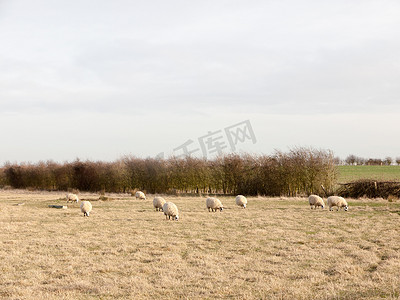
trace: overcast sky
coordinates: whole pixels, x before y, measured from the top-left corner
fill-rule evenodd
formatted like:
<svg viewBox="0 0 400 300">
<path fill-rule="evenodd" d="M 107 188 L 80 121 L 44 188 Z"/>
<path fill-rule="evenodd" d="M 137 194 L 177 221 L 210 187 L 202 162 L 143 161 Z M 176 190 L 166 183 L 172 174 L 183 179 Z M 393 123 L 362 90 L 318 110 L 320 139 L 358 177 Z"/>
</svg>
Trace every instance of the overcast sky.
<svg viewBox="0 0 400 300">
<path fill-rule="evenodd" d="M 210 136 L 225 142 L 225 152 L 232 152 L 224 129 L 246 120 L 250 122 L 255 138 L 238 140 L 235 151 L 270 154 L 276 149 L 285 151 L 294 146 L 310 146 L 320 149 L 329 149 L 342 158 L 350 154 L 379 158 L 400 156 L 400 1 L 341 1 L 250 0 L 242 1 L 148 1 L 64 0 L 56 1 L 0 0 L 0 126 L 1 132 L 0 163 L 44 160 L 69 161 L 76 159 L 115 160 L 126 154 L 142 157 L 155 156 L 163 151 L 166 157 L 188 140 L 194 141 L 188 148 L 200 148 L 199 138 L 209 133 L 220 132 Z"/>
</svg>

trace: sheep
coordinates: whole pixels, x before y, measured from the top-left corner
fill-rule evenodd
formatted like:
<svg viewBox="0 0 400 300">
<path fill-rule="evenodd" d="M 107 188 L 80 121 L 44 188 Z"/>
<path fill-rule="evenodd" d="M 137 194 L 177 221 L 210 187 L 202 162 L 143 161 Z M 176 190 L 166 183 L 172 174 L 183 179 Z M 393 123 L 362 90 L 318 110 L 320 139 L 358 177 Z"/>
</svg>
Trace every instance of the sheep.
<svg viewBox="0 0 400 300">
<path fill-rule="evenodd" d="M 146 200 L 146 197 L 144 193 L 140 191 L 138 191 L 135 193 L 136 201 L 139 197 L 140 200 Z"/>
<path fill-rule="evenodd" d="M 89 215 L 92 209 L 92 204 L 88 201 L 82 201 L 81 206 L 80 204 L 81 211 L 85 214 L 83 215 L 89 217 Z"/>
<path fill-rule="evenodd" d="M 69 201 L 74 202 L 79 202 L 79 199 L 77 195 L 72 193 L 67 193 L 66 196 L 67 204 Z"/>
<path fill-rule="evenodd" d="M 314 206 L 314 210 L 315 209 L 319 206 L 323 209 L 325 205 L 325 204 L 322 198 L 317 195 L 310 195 L 308 199 L 309 201 L 310 207 L 312 210 Z"/>
<path fill-rule="evenodd" d="M 212 197 L 210 197 L 206 199 L 206 205 L 209 212 L 210 212 L 210 208 L 214 213 L 218 208 L 221 212 L 223 210 L 223 206 L 220 200 L 216 198 Z"/>
<path fill-rule="evenodd" d="M 333 206 L 337 206 L 337 211 L 341 208 L 343 207 L 345 212 L 346 211 L 348 210 L 348 204 L 346 200 L 342 197 L 338 196 L 331 196 L 329 197 L 328 197 L 327 201 L 329 208 L 330 211 L 334 210 L 332 208 Z"/>
<path fill-rule="evenodd" d="M 165 204 L 166 200 L 162 197 L 155 197 L 153 200 L 153 205 L 157 212 L 158 211 L 162 211 L 163 209 L 163 205 Z"/>
<path fill-rule="evenodd" d="M 246 208 L 247 202 L 247 201 L 246 197 L 242 195 L 238 195 L 235 200 L 236 204 L 236 205 L 240 206 L 244 208 Z"/>
<path fill-rule="evenodd" d="M 179 218 L 179 214 L 177 206 L 174 203 L 170 202 L 165 202 L 162 208 L 165 216 L 166 216 L 166 219 L 171 219 L 172 216 L 172 220 L 178 220 Z"/>
</svg>

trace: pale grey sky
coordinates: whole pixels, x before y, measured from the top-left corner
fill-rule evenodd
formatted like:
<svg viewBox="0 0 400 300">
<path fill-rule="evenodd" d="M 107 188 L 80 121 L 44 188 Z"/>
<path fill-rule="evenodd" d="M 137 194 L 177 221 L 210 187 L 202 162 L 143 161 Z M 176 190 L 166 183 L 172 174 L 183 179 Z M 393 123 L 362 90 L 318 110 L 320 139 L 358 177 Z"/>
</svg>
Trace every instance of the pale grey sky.
<svg viewBox="0 0 400 300">
<path fill-rule="evenodd" d="M 368 157 L 400 156 L 400 129 L 398 122 L 400 111 L 400 1 L 284 1 L 128 1 L 82 0 L 54 1 L 0 0 L 0 125 L 3 143 L 0 149 L 0 164 L 6 161 L 71 160 L 76 159 L 113 160 L 127 154 L 145 157 L 164 152 L 168 155 L 190 138 L 196 142 L 199 137 L 249 119 L 258 142 L 245 141 L 238 146 L 238 150 L 254 153 L 272 153 L 275 149 L 286 150 L 290 147 L 301 146 L 329 149 L 342 158 L 352 154 Z"/>
</svg>

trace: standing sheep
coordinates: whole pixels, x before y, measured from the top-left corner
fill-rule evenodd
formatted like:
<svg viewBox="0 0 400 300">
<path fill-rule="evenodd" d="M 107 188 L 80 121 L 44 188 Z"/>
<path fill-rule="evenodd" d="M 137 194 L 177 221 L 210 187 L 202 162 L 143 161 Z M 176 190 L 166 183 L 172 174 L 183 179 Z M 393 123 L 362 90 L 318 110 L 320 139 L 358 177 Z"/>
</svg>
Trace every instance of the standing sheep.
<svg viewBox="0 0 400 300">
<path fill-rule="evenodd" d="M 77 195 L 72 193 L 67 193 L 66 196 L 67 204 L 69 201 L 74 202 L 79 202 L 79 199 Z"/>
<path fill-rule="evenodd" d="M 137 191 L 135 194 L 136 200 L 138 199 L 142 200 L 146 200 L 146 197 L 144 193 L 140 191 Z"/>
<path fill-rule="evenodd" d="M 214 212 L 218 209 L 221 211 L 223 210 L 223 206 L 220 200 L 216 198 L 212 197 L 210 197 L 206 199 L 206 205 L 209 212 L 210 210 Z"/>
<path fill-rule="evenodd" d="M 92 209 L 92 204 L 88 201 L 82 201 L 81 206 L 80 205 L 81 211 L 85 214 L 83 215 L 89 217 L 89 215 Z"/>
<path fill-rule="evenodd" d="M 328 197 L 327 201 L 329 208 L 330 211 L 334 210 L 331 208 L 334 206 L 338 207 L 337 208 L 337 211 L 341 208 L 343 207 L 345 212 L 346 211 L 348 210 L 348 204 L 346 200 L 342 197 L 338 196 L 331 196 L 329 197 Z"/>
<path fill-rule="evenodd" d="M 178 220 L 179 218 L 179 214 L 177 206 L 173 203 L 171 202 L 168 202 L 164 203 L 162 210 L 163 208 L 164 215 L 166 215 L 166 219 L 171 219 L 171 216 L 173 220 Z"/>
<path fill-rule="evenodd" d="M 162 197 L 155 197 L 153 200 L 153 205 L 156 210 L 157 211 L 161 211 L 163 210 L 163 206 L 166 202 L 166 200 Z"/>
<path fill-rule="evenodd" d="M 322 198 L 317 195 L 310 195 L 308 199 L 309 201 L 310 207 L 312 210 L 314 206 L 314 210 L 315 209 L 319 206 L 323 209 L 325 205 L 325 204 Z"/>
<path fill-rule="evenodd" d="M 242 195 L 238 195 L 235 200 L 236 204 L 236 205 L 240 206 L 244 208 L 246 208 L 247 202 L 247 201 L 246 197 Z"/>
</svg>

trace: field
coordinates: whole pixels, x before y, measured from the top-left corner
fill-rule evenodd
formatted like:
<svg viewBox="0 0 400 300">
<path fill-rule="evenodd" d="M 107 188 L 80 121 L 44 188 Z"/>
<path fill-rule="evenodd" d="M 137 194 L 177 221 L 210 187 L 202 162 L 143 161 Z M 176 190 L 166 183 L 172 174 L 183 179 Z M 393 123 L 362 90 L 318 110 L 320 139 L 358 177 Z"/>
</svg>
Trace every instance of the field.
<svg viewBox="0 0 400 300">
<path fill-rule="evenodd" d="M 167 221 L 161 212 L 153 211 L 151 200 L 141 201 L 127 195 L 106 195 L 113 198 L 108 201 L 94 201 L 100 197 L 94 194 L 81 194 L 81 198 L 90 199 L 94 207 L 90 218 L 84 218 L 77 204 L 69 204 L 66 210 L 49 208 L 48 204 L 65 204 L 63 193 L 9 190 L 0 192 L 0 271 L 0 298 L 11 299 L 259 299 L 400 299 L 400 202 L 367 199 L 349 200 L 350 211 L 310 210 L 306 198 L 249 198 L 248 209 L 242 209 L 234 205 L 234 198 L 220 197 L 226 208 L 223 212 L 209 213 L 205 208 L 205 199 L 198 197 L 166 197 L 180 207 L 180 221 Z"/>
<path fill-rule="evenodd" d="M 361 179 L 370 179 L 385 180 L 389 180 L 400 181 L 400 166 L 366 166 L 362 165 L 358 166 L 352 166 L 347 165 L 343 166 L 338 166 L 338 183 L 345 183 L 356 180 Z"/>
</svg>

